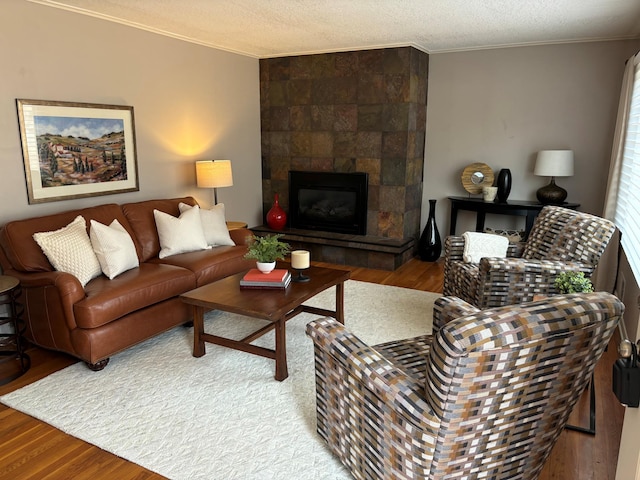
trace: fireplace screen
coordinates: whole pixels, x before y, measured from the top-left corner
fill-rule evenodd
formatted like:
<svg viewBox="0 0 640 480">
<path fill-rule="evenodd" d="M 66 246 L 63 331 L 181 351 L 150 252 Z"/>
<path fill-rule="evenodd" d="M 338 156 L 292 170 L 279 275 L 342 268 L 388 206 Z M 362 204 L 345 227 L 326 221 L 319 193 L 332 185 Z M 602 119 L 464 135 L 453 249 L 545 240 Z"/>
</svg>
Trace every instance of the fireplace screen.
<svg viewBox="0 0 640 480">
<path fill-rule="evenodd" d="M 367 190 L 367 173 L 344 173 L 304 172 L 290 171 L 289 176 L 289 193 L 290 223 L 292 228 L 296 228 L 329 231 L 339 233 L 366 234 Z"/>
</svg>

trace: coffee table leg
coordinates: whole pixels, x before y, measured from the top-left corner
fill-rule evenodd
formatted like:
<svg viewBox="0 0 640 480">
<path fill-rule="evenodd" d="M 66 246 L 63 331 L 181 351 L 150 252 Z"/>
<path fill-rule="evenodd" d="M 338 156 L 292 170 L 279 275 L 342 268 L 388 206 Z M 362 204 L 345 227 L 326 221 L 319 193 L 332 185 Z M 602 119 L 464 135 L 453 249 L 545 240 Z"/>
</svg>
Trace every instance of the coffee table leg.
<svg viewBox="0 0 640 480">
<path fill-rule="evenodd" d="M 275 356 L 276 368 L 275 379 L 279 381 L 285 380 L 288 376 L 288 372 L 286 354 L 286 332 L 285 328 L 286 322 L 285 318 L 281 318 L 276 321 L 275 330 Z"/>
<path fill-rule="evenodd" d="M 344 283 L 340 283 L 336 285 L 336 319 L 339 323 L 344 324 Z"/>
<path fill-rule="evenodd" d="M 202 337 L 204 330 L 204 308 L 197 306 L 193 306 L 193 324 L 194 338 L 193 357 L 202 357 L 205 353 L 205 343 Z"/>
</svg>

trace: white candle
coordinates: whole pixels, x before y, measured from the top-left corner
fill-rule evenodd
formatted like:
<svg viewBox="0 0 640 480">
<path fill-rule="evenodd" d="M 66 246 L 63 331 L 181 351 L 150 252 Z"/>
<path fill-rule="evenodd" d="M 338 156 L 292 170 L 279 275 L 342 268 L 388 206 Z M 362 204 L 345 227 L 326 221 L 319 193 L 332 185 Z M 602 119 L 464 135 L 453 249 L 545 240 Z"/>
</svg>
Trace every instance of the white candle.
<svg viewBox="0 0 640 480">
<path fill-rule="evenodd" d="M 309 268 L 310 264 L 310 255 L 309 251 L 301 250 L 296 250 L 291 252 L 291 264 L 292 268 L 297 269 L 304 269 Z"/>
</svg>

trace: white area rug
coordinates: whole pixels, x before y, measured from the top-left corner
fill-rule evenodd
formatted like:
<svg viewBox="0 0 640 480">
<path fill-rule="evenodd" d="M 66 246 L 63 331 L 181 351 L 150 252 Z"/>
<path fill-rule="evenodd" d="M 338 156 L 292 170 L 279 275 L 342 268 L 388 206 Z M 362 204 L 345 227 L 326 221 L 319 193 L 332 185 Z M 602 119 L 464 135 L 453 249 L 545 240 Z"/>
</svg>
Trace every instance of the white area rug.
<svg viewBox="0 0 640 480">
<path fill-rule="evenodd" d="M 315 430 L 315 385 L 312 341 L 305 334 L 306 324 L 319 316 L 305 313 L 287 322 L 287 349 L 289 377 L 283 382 L 274 381 L 275 364 L 272 360 L 208 344 L 205 357 L 192 357 L 192 329 L 179 327 L 113 357 L 104 371 L 92 373 L 84 364 L 78 363 L 1 398 L 2 403 L 46 422 L 70 434 L 171 479 L 233 479 L 252 480 L 351 479 L 350 475 L 329 451 Z M 368 344 L 430 333 L 433 303 L 438 294 L 360 282 L 351 280 L 345 283 L 345 324 Z M 239 339 L 260 325 L 261 321 L 227 313 L 210 312 L 205 319 L 205 331 Z M 333 288 L 315 297 L 307 304 L 325 308 L 335 307 L 335 292 Z M 273 348 L 273 331 L 254 343 Z"/>
</svg>

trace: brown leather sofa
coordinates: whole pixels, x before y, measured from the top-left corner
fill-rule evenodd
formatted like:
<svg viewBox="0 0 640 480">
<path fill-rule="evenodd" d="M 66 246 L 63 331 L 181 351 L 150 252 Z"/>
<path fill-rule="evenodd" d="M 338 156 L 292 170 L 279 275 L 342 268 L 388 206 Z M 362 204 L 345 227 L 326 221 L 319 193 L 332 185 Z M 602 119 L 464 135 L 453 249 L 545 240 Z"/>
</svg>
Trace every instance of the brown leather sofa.
<svg viewBox="0 0 640 480">
<path fill-rule="evenodd" d="M 108 204 L 35 218 L 12 221 L 0 229 L 0 261 L 4 274 L 19 278 L 22 287 L 21 300 L 24 306 L 27 339 L 39 346 L 68 353 L 83 360 L 92 370 L 100 370 L 106 366 L 110 356 L 153 336 L 191 320 L 191 308 L 180 300 L 180 294 L 202 285 L 251 268 L 255 263 L 244 259 L 247 238 L 252 232 L 246 229 L 231 230 L 230 234 L 237 246 L 219 246 L 211 249 L 185 253 L 159 259 L 160 245 L 153 213 L 154 209 L 179 217 L 178 203 L 197 204 L 192 197 L 154 200 L 119 205 Z M 82 215 L 89 226 L 91 218 L 108 226 L 115 218 L 127 230 L 134 242 L 140 263 L 139 267 L 125 272 L 110 280 L 103 274 L 89 281 L 84 288 L 75 276 L 55 270 L 33 238 L 34 233 L 59 229 L 70 223 L 77 215 Z"/>
</svg>

